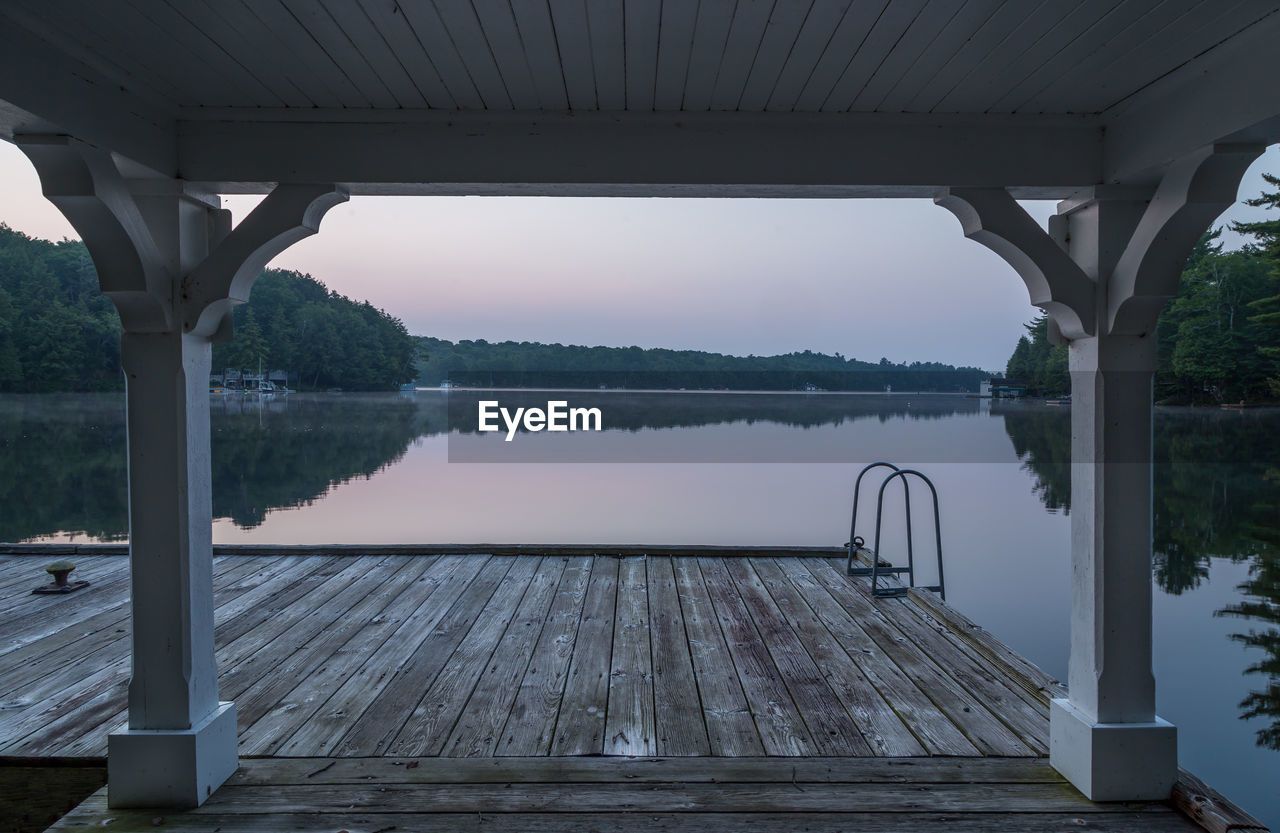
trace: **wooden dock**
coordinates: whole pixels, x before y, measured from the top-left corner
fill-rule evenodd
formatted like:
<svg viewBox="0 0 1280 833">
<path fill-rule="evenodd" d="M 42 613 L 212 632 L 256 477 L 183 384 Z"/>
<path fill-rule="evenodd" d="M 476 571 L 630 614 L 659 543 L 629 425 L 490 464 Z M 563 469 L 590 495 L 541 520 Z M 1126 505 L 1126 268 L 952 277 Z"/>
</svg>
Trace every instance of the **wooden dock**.
<svg viewBox="0 0 1280 833">
<path fill-rule="evenodd" d="M 343 552 L 223 556 L 214 561 L 221 697 L 238 703 L 243 769 L 198 812 L 165 816 L 164 827 L 177 830 L 618 830 L 795 830 L 842 830 L 1023 829 L 1198 830 L 1168 804 L 1101 805 L 1086 801 L 1047 765 L 1048 701 L 1058 684 L 929 594 L 876 600 L 831 557 L 762 555 L 425 554 Z M 89 589 L 59 597 L 29 594 L 43 578 L 39 560 L 19 555 L 0 559 L 0 755 L 7 759 L 104 756 L 108 732 L 123 724 L 128 673 L 127 558 L 80 554 L 75 577 L 92 581 Z M 100 791 L 60 824 L 59 829 L 115 818 L 112 830 L 151 829 L 155 814 L 108 813 Z"/>
</svg>

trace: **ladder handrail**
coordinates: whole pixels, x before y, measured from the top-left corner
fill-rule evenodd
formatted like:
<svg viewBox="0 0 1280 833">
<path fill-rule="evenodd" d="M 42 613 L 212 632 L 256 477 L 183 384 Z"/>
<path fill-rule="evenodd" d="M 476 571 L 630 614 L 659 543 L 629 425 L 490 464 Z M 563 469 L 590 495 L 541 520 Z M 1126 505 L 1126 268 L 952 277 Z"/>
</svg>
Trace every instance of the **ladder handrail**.
<svg viewBox="0 0 1280 833">
<path fill-rule="evenodd" d="M 930 488 L 933 500 L 938 571 L 938 584 L 936 588 L 941 596 L 945 599 L 939 503 L 937 490 L 931 480 L 919 471 L 908 469 L 899 469 L 895 467 L 895 471 L 884 479 L 878 494 L 877 505 L 877 518 L 874 549 L 872 561 L 872 592 L 874 596 L 877 592 L 877 583 L 879 572 L 879 553 L 884 492 L 891 480 L 899 477 L 905 485 L 908 475 L 920 478 Z M 908 565 L 912 567 L 910 547 L 911 533 L 910 527 L 909 500 L 908 496 L 907 519 L 909 548 L 908 553 Z M 914 587 L 914 572 L 912 568 L 908 573 L 910 587 Z"/>
<path fill-rule="evenodd" d="M 846 545 L 849 552 L 846 567 L 847 574 L 855 575 L 853 564 L 856 551 L 866 542 L 856 536 L 856 523 L 858 515 L 859 498 L 861 481 L 866 473 L 878 467 L 887 467 L 893 469 L 895 473 L 901 471 L 900 467 L 888 462 L 881 461 L 867 465 L 861 470 L 856 478 L 850 527 L 849 540 Z M 913 547 L 911 535 L 910 506 L 910 495 L 908 481 L 903 477 L 904 494 L 906 502 L 908 564 L 911 565 L 913 560 Z M 873 567 L 879 558 L 878 549 L 872 552 Z M 877 523 L 879 520 L 879 511 L 877 511 Z M 886 481 L 894 476 L 890 474 Z"/>
</svg>

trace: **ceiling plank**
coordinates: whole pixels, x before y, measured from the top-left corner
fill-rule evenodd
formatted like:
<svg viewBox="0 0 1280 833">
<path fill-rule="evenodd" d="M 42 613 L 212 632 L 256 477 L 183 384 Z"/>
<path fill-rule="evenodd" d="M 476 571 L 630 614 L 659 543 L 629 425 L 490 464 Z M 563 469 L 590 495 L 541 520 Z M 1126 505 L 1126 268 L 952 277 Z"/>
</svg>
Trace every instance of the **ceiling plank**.
<svg viewBox="0 0 1280 833">
<path fill-rule="evenodd" d="M 503 74 L 499 69 L 493 50 L 469 0 L 432 0 L 445 29 L 469 75 L 485 103 L 487 109 L 495 110 L 512 109 L 516 106 Z M 531 101 L 534 97 L 531 85 L 527 85 L 519 89 L 527 101 Z"/>
<path fill-rule="evenodd" d="M 87 7 L 67 6 L 53 9 L 54 25 L 61 27 L 68 26 L 70 18 L 75 18 L 85 47 L 102 54 L 110 54 L 121 63 L 130 67 L 132 74 L 149 79 L 150 85 L 164 88 L 167 97 L 179 104 L 192 97 L 205 98 L 219 102 L 218 107 L 234 103 L 234 95 L 229 95 L 229 85 L 218 83 L 218 79 L 202 64 L 188 61 L 189 55 L 149 21 L 139 19 L 132 7 L 122 7 L 119 14 L 91 5 Z M 21 5 L 41 17 L 50 16 L 43 7 L 35 7 L 27 0 L 17 0 Z M 174 71 L 175 65 L 189 71 Z"/>
<path fill-rule="evenodd" d="M 482 110 L 490 105 L 479 86 L 475 82 L 443 24 L 434 5 L 423 2 L 405 3 L 395 2 L 395 9 L 409 26 L 451 97 L 461 110 Z M 502 105 L 493 102 L 500 109 L 504 109 Z"/>
<path fill-rule="evenodd" d="M 1276 11 L 1245 31 L 1183 65 L 1102 114 L 1106 138 L 1103 173 L 1105 182 L 1127 182 L 1144 177 L 1153 182 L 1161 170 L 1181 155 L 1218 142 L 1280 143 L 1280 83 L 1257 83 L 1260 78 L 1273 78 L 1275 70 L 1274 44 L 1280 41 L 1280 11 Z"/>
<path fill-rule="evenodd" d="M 335 96 L 342 106 L 368 108 L 371 104 L 343 70 L 301 24 L 282 0 L 262 0 L 256 3 L 243 0 L 222 0 L 229 5 L 239 4 L 259 21 L 258 25 L 267 29 L 276 46 L 262 56 L 266 60 L 295 61 L 299 75 L 313 77 Z"/>
<path fill-rule="evenodd" d="M 793 48 L 787 57 L 768 97 L 765 109 L 772 111 L 789 111 L 795 109 L 796 101 L 819 61 L 825 53 L 832 36 L 851 7 L 851 0 L 815 0 L 798 34 Z"/>
<path fill-rule="evenodd" d="M 64 20 L 43 12 L 47 5 L 26 0 L 15 0 L 0 12 L 15 21 L 20 27 L 36 35 L 57 51 L 91 68 L 103 77 L 114 79 L 136 96 L 157 107 L 166 108 L 175 106 L 177 88 L 171 83 L 171 79 L 156 78 L 129 60 L 129 56 L 121 56 L 100 52 L 101 43 L 79 17 L 73 15 Z"/>
<path fill-rule="evenodd" d="M 1102 17 L 1082 32 L 1074 41 L 1035 70 L 1023 77 L 1013 79 L 1013 86 L 1000 95 L 990 108 L 990 112 L 1041 112 L 1032 101 L 1049 88 L 1075 76 L 1078 68 L 1093 59 L 1108 43 L 1128 37 L 1127 33 L 1137 26 L 1150 11 L 1150 0 L 1121 0 Z M 1200 0 L 1165 0 L 1164 6 L 1179 13 Z"/>
<path fill-rule="evenodd" d="M 721 64 L 736 5 L 735 0 L 700 0 L 685 85 L 683 109 L 692 112 L 709 110 L 713 93 Z"/>
<path fill-rule="evenodd" d="M 673 111 L 682 109 L 688 68 L 693 42 L 698 8 L 698 4 L 691 0 L 687 2 L 666 2 L 662 4 L 655 85 L 654 109 L 661 111 Z"/>
<path fill-rule="evenodd" d="M 401 11 L 397 0 L 364 0 L 362 6 L 374 29 L 387 45 L 429 107 L 437 109 L 450 109 L 480 106 L 479 98 L 471 87 L 467 88 L 462 101 L 456 100 L 444 83 L 435 65 L 424 49 L 413 28 Z"/>
<path fill-rule="evenodd" d="M 299 90 L 312 107 L 334 107 L 343 105 L 343 99 L 333 90 L 286 44 L 281 42 L 247 6 L 233 0 L 194 0 L 188 8 L 194 14 L 203 3 L 246 41 L 248 47 L 255 56 L 254 65 L 263 74 L 277 73 Z"/>
<path fill-rule="evenodd" d="M 861 112 L 879 111 L 882 100 L 902 81 L 903 77 L 915 67 L 945 60 L 942 56 L 948 54 L 945 39 L 947 32 L 954 32 L 956 37 L 963 37 L 965 32 L 973 32 L 962 13 L 982 4 L 980 0 L 930 0 L 929 5 L 921 12 L 857 93 L 848 109 Z"/>
<path fill-rule="evenodd" d="M 796 47 L 801 33 L 815 5 L 812 0 L 806 3 L 783 2 L 776 4 L 738 102 L 738 110 L 761 111 L 765 109 L 786 64 Z"/>
<path fill-rule="evenodd" d="M 391 96 L 392 106 L 403 107 L 427 107 L 428 101 L 383 35 L 374 24 L 363 4 L 353 4 L 340 0 L 318 0 L 323 8 L 337 24 L 380 83 Z"/>
<path fill-rule="evenodd" d="M 1112 60 L 1081 78 L 1067 96 L 1065 106 L 1073 112 L 1096 105 L 1092 102 L 1102 99 L 1104 109 L 1117 103 L 1158 78 L 1265 17 L 1268 11 L 1255 2 L 1242 1 L 1234 4 L 1224 2 L 1201 6 L 1174 21 L 1142 43 L 1122 54 L 1112 56 Z"/>
<path fill-rule="evenodd" d="M 513 14 L 512 5 L 506 0 L 476 0 L 472 5 L 485 39 L 488 43 L 515 110 L 535 110 L 539 108 L 541 99 L 538 89 L 534 82 L 523 42 Z"/>
<path fill-rule="evenodd" d="M 545 2 L 522 2 L 518 0 L 511 7 L 537 93 L 540 109 L 559 111 L 569 109 L 568 99 L 550 11 Z"/>
<path fill-rule="evenodd" d="M 58 132 L 73 135 L 88 143 L 114 151 L 160 174 L 173 175 L 177 172 L 174 109 L 155 106 L 118 82 L 75 58 L 67 55 L 0 10 L 0 137 L 11 138 L 16 133 Z"/>
<path fill-rule="evenodd" d="M 597 108 L 596 85 L 592 60 L 591 39 L 587 23 L 586 0 L 548 0 L 555 32 L 557 46 L 570 107 L 573 110 L 593 110 Z"/>
<path fill-rule="evenodd" d="M 817 112 L 830 96 L 831 91 L 857 56 L 880 18 L 890 8 L 888 0 L 859 1 L 852 4 L 835 29 L 816 63 L 795 96 L 793 109 L 806 112 Z"/>
<path fill-rule="evenodd" d="M 986 112 L 1013 79 L 1023 78 L 1064 49 L 1089 27 L 1097 23 L 1115 5 L 1114 0 L 1084 0 L 1078 3 L 1050 3 L 1036 14 L 1028 16 L 1015 34 L 1019 48 L 988 56 L 937 104 L 937 109 L 944 112 Z"/>
<path fill-rule="evenodd" d="M 211 6 L 208 0 L 187 0 L 174 8 L 175 12 L 185 18 L 191 25 L 205 34 L 265 87 L 285 106 L 330 106 L 336 102 L 336 98 L 327 102 L 318 102 L 310 98 L 294 80 L 273 61 L 263 61 L 259 50 L 263 48 L 260 42 L 256 45 L 253 34 L 246 35 L 224 13 L 224 4 L 219 3 Z"/>
<path fill-rule="evenodd" d="M 285 101 L 252 73 L 211 35 L 178 11 L 166 0 L 153 0 L 140 9 L 134 0 L 134 10 L 138 13 L 134 21 L 149 20 L 161 37 L 168 39 L 185 52 L 184 61 L 193 61 L 201 65 L 216 77 L 236 89 L 238 96 L 262 106 L 281 106 Z"/>
<path fill-rule="evenodd" d="M 987 14 L 973 33 L 931 79 L 923 85 L 906 108 L 909 112 L 934 112 L 941 100 L 977 66 L 992 53 L 998 54 L 1017 46 L 1013 36 L 1019 24 L 1028 16 L 1027 8 L 1018 4 L 1000 4 Z M 1031 15 L 1042 13 L 1042 8 L 1038 6 L 1030 11 Z M 1041 0 L 1041 4 L 1055 2 L 1059 0 Z"/>
<path fill-rule="evenodd" d="M 890 53 L 901 41 L 905 34 L 921 16 L 928 0 L 898 0 L 890 4 L 881 15 L 864 42 L 833 86 L 827 97 L 820 106 L 823 111 L 840 112 L 848 110 L 857 94 L 862 90 Z"/>
<path fill-rule="evenodd" d="M 649 111 L 654 109 L 656 77 L 662 3 L 658 0 L 626 0 L 624 5 L 626 86 L 625 105 L 628 110 Z M 605 110 L 605 102 L 602 95 L 601 108 Z"/>
<path fill-rule="evenodd" d="M 738 109 L 747 80 L 760 52 L 776 6 L 775 0 L 740 0 L 735 9 L 709 105 L 712 110 L 734 110 Z M 796 31 L 803 22 L 803 14 L 795 20 Z M 799 3 L 791 3 L 793 10 L 805 11 Z"/>
<path fill-rule="evenodd" d="M 623 0 L 588 0 L 586 7 L 589 42 L 595 81 L 596 105 L 597 109 L 616 111 L 626 109 L 628 89 L 628 60 L 627 51 L 631 45 L 627 39 L 629 35 L 625 28 Z"/>
<path fill-rule="evenodd" d="M 399 106 L 398 101 L 371 64 L 371 56 L 354 42 L 348 30 L 353 20 L 364 16 L 357 5 L 339 6 L 341 19 L 337 19 L 320 0 L 281 0 L 298 24 L 369 105 L 379 108 L 392 108 Z M 364 46 L 376 46 L 375 52 L 385 50 L 381 44 L 367 44 Z"/>
</svg>

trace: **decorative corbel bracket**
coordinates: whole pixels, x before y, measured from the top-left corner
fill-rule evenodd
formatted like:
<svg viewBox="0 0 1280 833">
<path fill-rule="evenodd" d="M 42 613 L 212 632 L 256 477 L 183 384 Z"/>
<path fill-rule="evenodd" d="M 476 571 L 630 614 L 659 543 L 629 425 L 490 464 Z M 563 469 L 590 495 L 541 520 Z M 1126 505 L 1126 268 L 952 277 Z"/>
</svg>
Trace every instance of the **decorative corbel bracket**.
<svg viewBox="0 0 1280 833">
<path fill-rule="evenodd" d="M 965 235 L 995 252 L 1015 269 L 1028 288 L 1031 302 L 1047 311 L 1062 337 L 1069 339 L 1089 337 L 1096 333 L 1095 297 L 1096 284 L 1069 255 L 1016 201 L 1005 188 L 945 188 L 935 195 L 935 203 L 949 210 L 960 221 Z"/>
<path fill-rule="evenodd" d="M 183 328 L 187 332 L 219 340 L 228 340 L 232 333 L 231 312 L 235 305 L 247 301 L 254 281 L 269 261 L 294 243 L 317 232 L 322 218 L 330 208 L 347 200 L 349 196 L 345 188 L 331 184 L 280 184 L 238 225 L 225 234 L 210 254 L 186 276 L 182 283 Z"/>
<path fill-rule="evenodd" d="M 1111 274 L 1107 289 L 1107 333 L 1119 335 L 1142 335 L 1151 331 L 1166 301 L 1177 294 L 1183 264 L 1198 239 L 1220 214 L 1234 203 L 1241 178 L 1249 166 L 1266 148 L 1260 144 L 1218 144 L 1206 147 L 1177 161 L 1167 170 Z"/>
<path fill-rule="evenodd" d="M 165 332 L 174 328 L 174 279 L 126 183 L 108 153 L 65 135 L 15 135 L 15 142 L 34 165 L 41 181 L 43 193 L 65 216 L 83 240 L 98 271 L 100 289 L 115 303 L 125 329 L 132 332 Z"/>
</svg>

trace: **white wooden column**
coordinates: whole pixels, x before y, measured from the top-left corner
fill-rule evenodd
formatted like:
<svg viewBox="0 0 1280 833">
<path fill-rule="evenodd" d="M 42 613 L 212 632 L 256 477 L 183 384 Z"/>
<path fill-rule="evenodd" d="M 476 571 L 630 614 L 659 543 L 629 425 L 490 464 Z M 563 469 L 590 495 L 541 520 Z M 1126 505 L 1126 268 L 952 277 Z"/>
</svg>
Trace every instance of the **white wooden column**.
<svg viewBox="0 0 1280 833">
<path fill-rule="evenodd" d="M 1068 342 L 1072 385 L 1072 573 L 1068 696 L 1051 703 L 1050 754 L 1052 765 L 1093 800 L 1167 799 L 1177 776 L 1176 728 L 1156 715 L 1152 654 L 1152 381 L 1156 367 L 1156 320 L 1165 302 L 1176 293 L 1183 264 L 1196 240 L 1234 199 L 1240 178 L 1262 147 L 1218 144 L 1173 163 L 1154 188 L 1096 186 L 1063 203 L 1045 231 L 1002 189 L 945 189 L 935 199 L 960 219 L 966 235 L 996 251 L 1020 273 L 1035 303 L 1051 314 L 1051 337 Z"/>
<path fill-rule="evenodd" d="M 326 209 L 346 199 L 345 191 L 332 185 L 279 185 L 235 230 L 216 196 L 171 179 L 125 180 L 108 154 L 65 136 L 20 136 L 16 141 L 36 166 L 45 195 L 66 215 L 83 239 L 97 267 L 100 287 L 117 305 L 123 328 L 121 351 L 126 385 L 132 616 L 132 668 L 127 725 L 109 736 L 108 801 L 111 807 L 194 807 L 204 802 L 238 767 L 236 706 L 218 699 L 212 577 L 212 515 L 208 384 L 212 339 L 231 337 L 231 307 L 247 299 L 252 282 L 269 259 L 295 241 L 315 232 Z"/>
<path fill-rule="evenodd" d="M 1155 200 L 1152 193 L 1100 188 L 1060 205 L 1054 224 L 1074 262 L 1099 290 L 1092 297 L 1096 333 L 1068 341 L 1072 386 L 1071 545 L 1072 573 L 1068 696 L 1051 703 L 1050 750 L 1052 764 L 1093 800 L 1167 798 L 1177 776 L 1176 728 L 1156 716 L 1152 652 L 1152 383 L 1157 362 L 1155 322 L 1166 298 L 1176 292 L 1182 261 L 1211 216 L 1172 261 L 1162 287 L 1167 294 L 1151 301 L 1136 332 L 1112 332 L 1105 301 L 1118 284 L 1116 269 Z M 1181 246 L 1185 241 L 1171 239 L 1168 244 Z"/>
</svg>

